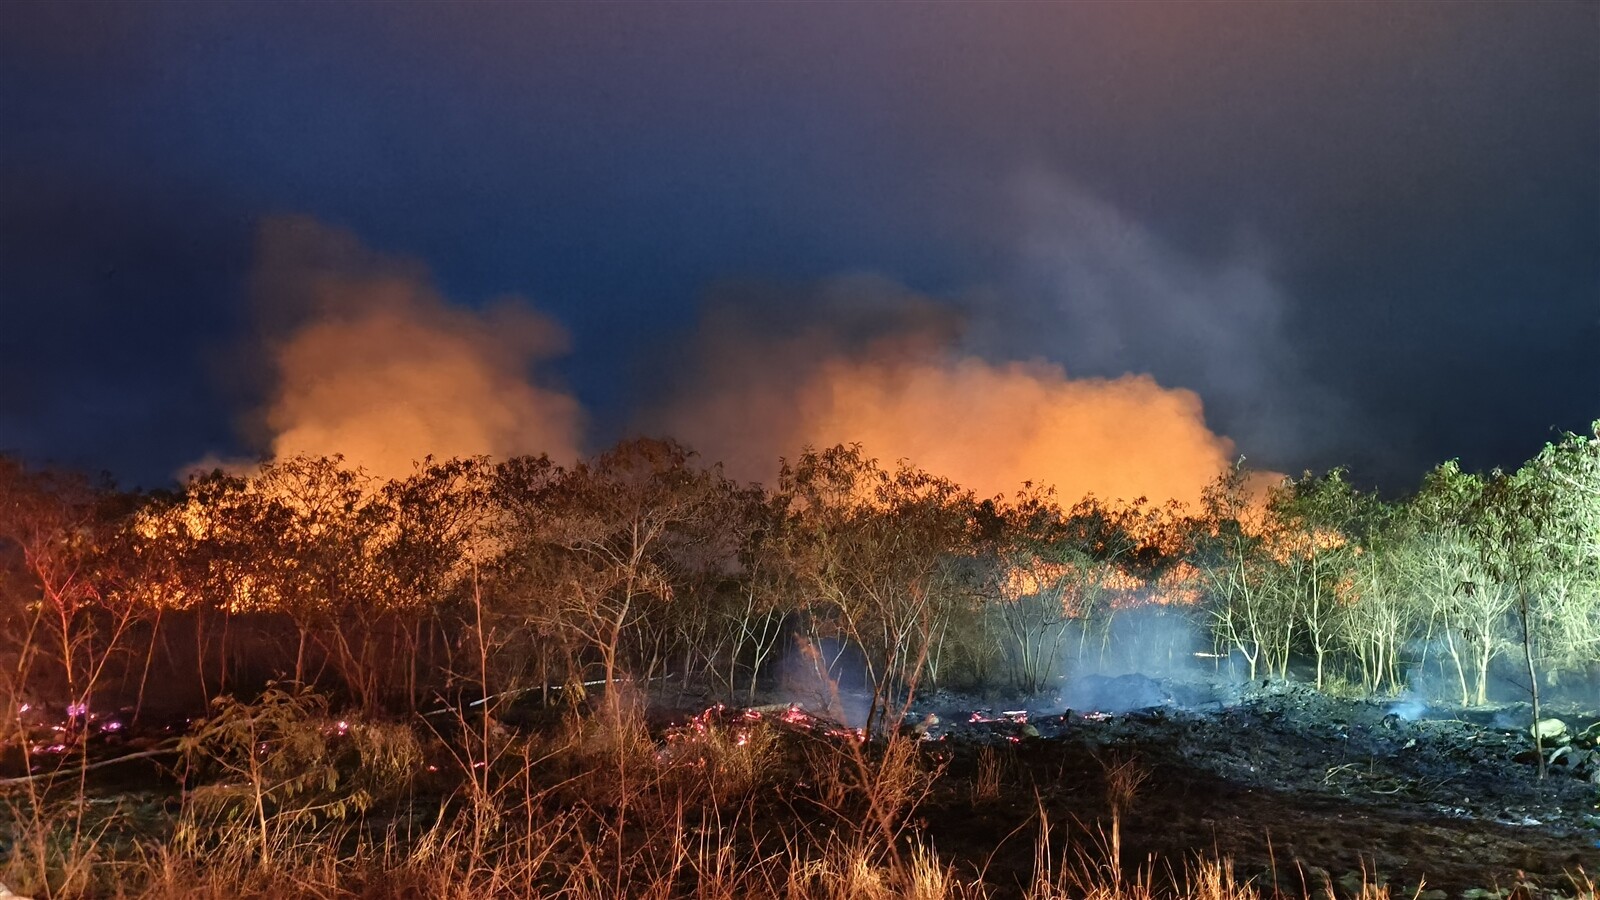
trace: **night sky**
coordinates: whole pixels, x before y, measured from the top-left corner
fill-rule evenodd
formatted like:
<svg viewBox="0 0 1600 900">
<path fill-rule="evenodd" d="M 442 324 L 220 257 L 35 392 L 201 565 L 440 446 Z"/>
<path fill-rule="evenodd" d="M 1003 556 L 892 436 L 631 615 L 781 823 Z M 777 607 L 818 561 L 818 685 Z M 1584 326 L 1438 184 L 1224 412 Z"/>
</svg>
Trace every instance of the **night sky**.
<svg viewBox="0 0 1600 900">
<path fill-rule="evenodd" d="M 0 13 L 0 450 L 159 486 L 196 461 L 268 454 L 296 404 L 290 387 L 324 383 L 285 361 L 285 348 L 362 355 L 373 310 L 398 302 L 409 318 L 386 333 L 449 335 L 449 353 L 498 355 L 495 372 L 524 367 L 530 390 L 505 415 L 554 415 L 555 431 L 500 430 L 486 449 L 594 451 L 635 430 L 679 430 L 691 444 L 722 448 L 708 419 L 770 416 L 784 399 L 738 395 L 764 364 L 803 373 L 820 357 L 864 365 L 887 351 L 982 366 L 1059 366 L 1070 379 L 1144 374 L 1203 401 L 1205 425 L 1256 464 L 1284 471 L 1349 463 L 1359 479 L 1404 488 L 1433 463 L 1458 456 L 1469 469 L 1516 465 L 1564 430 L 1585 430 L 1600 408 L 1600 3 L 680 4 L 10 4 Z M 359 299 L 323 296 L 307 269 L 338 274 Z M 975 415 L 994 391 L 960 394 Z"/>
</svg>

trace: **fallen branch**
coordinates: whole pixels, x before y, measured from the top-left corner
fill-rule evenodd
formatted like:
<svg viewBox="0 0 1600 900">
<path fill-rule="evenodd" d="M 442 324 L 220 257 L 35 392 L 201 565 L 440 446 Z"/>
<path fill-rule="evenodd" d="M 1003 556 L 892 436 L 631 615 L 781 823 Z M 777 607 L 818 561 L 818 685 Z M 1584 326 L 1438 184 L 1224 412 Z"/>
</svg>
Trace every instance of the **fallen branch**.
<svg viewBox="0 0 1600 900">
<path fill-rule="evenodd" d="M 481 707 L 492 701 L 539 691 L 559 691 L 577 686 L 588 687 L 606 684 L 607 680 L 603 678 L 579 682 L 571 685 L 557 685 L 533 686 L 513 689 L 493 694 L 467 703 L 465 709 L 471 709 Z M 425 717 L 442 715 L 461 712 L 461 707 L 447 705 L 421 714 Z M 669 673 L 641 680 L 645 683 L 668 680 L 677 673 Z M 615 679 L 618 684 L 636 682 L 631 678 Z"/>
<path fill-rule="evenodd" d="M 85 764 L 73 769 L 59 769 L 27 775 L 0 779 L 0 787 L 21 785 L 45 779 L 68 775 L 76 775 L 96 769 L 134 760 L 175 754 L 179 752 L 176 744 L 169 746 L 155 748 L 105 760 Z"/>
</svg>

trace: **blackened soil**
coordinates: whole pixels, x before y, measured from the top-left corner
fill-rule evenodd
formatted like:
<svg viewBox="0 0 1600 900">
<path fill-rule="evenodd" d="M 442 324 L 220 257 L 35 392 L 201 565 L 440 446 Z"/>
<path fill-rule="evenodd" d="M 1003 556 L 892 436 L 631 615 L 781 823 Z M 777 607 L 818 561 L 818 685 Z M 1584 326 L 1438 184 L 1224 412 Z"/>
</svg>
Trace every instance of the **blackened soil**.
<svg viewBox="0 0 1600 900">
<path fill-rule="evenodd" d="M 1420 886 L 1456 897 L 1477 890 L 1522 888 L 1519 896 L 1576 896 L 1575 875 L 1600 876 L 1600 794 L 1587 767 L 1558 766 L 1540 782 L 1526 732 L 1495 726 L 1496 717 L 1481 712 L 1461 718 L 1402 719 L 1385 703 L 1332 699 L 1304 687 L 1277 684 L 1210 712 L 1158 707 L 1114 715 L 1069 713 L 986 722 L 947 707 L 926 746 L 950 761 L 937 798 L 921 812 L 929 835 L 944 856 L 987 862 L 987 880 L 999 887 L 1024 881 L 1032 869 L 1039 813 L 1052 822 L 1057 854 L 1100 861 L 1111 821 L 1106 769 L 1130 761 L 1145 775 L 1122 819 L 1123 863 L 1179 872 L 1197 856 L 1225 856 L 1261 889 L 1346 895 L 1362 876 L 1410 898 Z M 981 765 L 999 760 L 1003 784 L 998 796 L 973 797 Z M 1499 722 L 1518 720 L 1502 711 Z"/>
</svg>

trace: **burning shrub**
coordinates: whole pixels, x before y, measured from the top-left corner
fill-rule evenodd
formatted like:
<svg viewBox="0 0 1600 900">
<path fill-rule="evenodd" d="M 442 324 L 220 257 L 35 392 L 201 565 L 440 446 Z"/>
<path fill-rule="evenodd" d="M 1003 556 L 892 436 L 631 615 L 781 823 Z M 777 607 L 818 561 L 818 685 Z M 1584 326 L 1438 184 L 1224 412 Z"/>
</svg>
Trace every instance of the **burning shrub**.
<svg viewBox="0 0 1600 900">
<path fill-rule="evenodd" d="M 767 722 L 758 716 L 742 715 L 730 721 L 724 721 L 721 707 L 713 707 L 693 719 L 685 726 L 670 730 L 658 758 L 672 773 L 685 780 L 686 793 L 702 795 L 708 803 L 719 806 L 746 798 L 769 780 L 778 754 L 778 736 Z"/>
</svg>

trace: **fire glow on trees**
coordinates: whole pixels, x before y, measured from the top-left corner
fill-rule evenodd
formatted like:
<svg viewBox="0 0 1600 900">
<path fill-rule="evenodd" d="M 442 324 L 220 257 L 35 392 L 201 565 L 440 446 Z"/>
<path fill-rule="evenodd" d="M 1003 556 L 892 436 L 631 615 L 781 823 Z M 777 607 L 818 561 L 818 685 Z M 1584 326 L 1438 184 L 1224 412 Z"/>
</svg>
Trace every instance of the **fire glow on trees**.
<svg viewBox="0 0 1600 900">
<path fill-rule="evenodd" d="M 708 678 L 744 695 L 798 660 L 782 646 L 798 636 L 814 651 L 818 678 L 838 681 L 846 650 L 866 670 L 873 697 L 866 726 L 895 723 L 894 709 L 919 690 L 955 682 L 1005 682 L 1029 692 L 1050 689 L 1068 628 L 1109 637 L 1112 620 L 1144 605 L 1245 663 L 1282 675 L 1290 658 L 1317 658 L 1321 669 L 1382 692 L 1416 666 L 1429 666 L 1465 698 L 1488 692 L 1489 674 L 1520 646 L 1538 674 L 1579 670 L 1591 660 L 1600 591 L 1594 438 L 1571 436 L 1516 473 L 1468 478 L 1443 465 L 1416 496 L 1391 502 L 1352 490 L 1339 472 L 1286 482 L 1261 503 L 1252 500 L 1245 471 L 1225 472 L 1199 509 L 1085 501 L 1065 510 L 1045 491 L 985 502 L 951 481 L 905 464 L 888 470 L 854 446 L 809 450 L 787 464 L 778 493 L 738 485 L 672 442 L 633 442 L 570 470 L 542 457 L 434 462 L 400 482 L 367 477 L 334 459 L 286 459 L 245 478 L 220 474 L 194 479 L 182 496 L 121 495 L 107 487 L 0 465 L 0 526 L 9 548 L 6 593 L 29 641 L 18 676 L 53 672 L 71 689 L 64 703 L 88 705 L 112 666 L 122 684 L 140 684 L 161 646 L 192 646 L 201 692 L 232 690 L 245 672 L 279 671 L 321 681 L 365 707 L 416 706 L 474 657 L 492 688 L 574 699 L 597 674 L 606 686 Z"/>
</svg>

